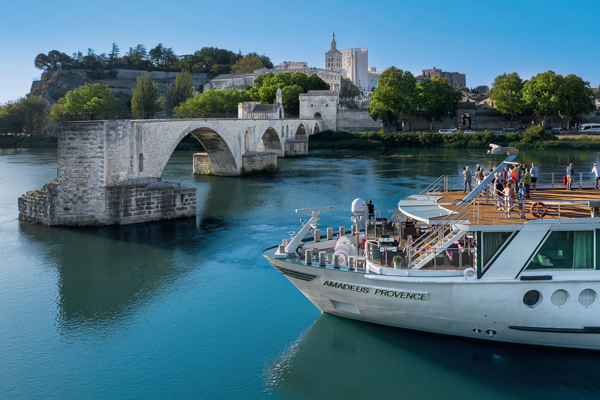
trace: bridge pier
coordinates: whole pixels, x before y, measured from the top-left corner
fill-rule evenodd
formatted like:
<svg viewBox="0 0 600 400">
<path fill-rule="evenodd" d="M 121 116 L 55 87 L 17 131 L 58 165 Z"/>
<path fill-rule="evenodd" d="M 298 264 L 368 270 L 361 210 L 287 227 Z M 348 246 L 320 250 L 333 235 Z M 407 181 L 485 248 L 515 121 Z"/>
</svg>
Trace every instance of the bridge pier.
<svg viewBox="0 0 600 400">
<path fill-rule="evenodd" d="M 237 176 L 249 172 L 275 169 L 277 165 L 277 157 L 307 155 L 308 136 L 322 123 L 314 120 L 184 119 L 180 120 L 125 120 L 70 122 L 62 123 L 58 129 L 58 179 L 37 190 L 28 192 L 19 198 L 19 218 L 47 225 L 88 225 L 127 224 L 165 219 L 196 216 L 196 188 L 183 188 L 177 183 L 161 182 L 162 173 L 177 144 L 187 135 L 194 135 L 203 145 L 207 153 L 194 155 L 194 172 L 230 176 Z"/>
</svg>

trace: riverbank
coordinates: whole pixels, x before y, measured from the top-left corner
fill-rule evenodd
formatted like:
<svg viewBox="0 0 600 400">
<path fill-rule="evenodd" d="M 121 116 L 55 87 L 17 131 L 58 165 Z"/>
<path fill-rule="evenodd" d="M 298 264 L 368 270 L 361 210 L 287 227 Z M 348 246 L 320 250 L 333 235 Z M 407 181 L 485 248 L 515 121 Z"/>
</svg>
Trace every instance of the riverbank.
<svg viewBox="0 0 600 400">
<path fill-rule="evenodd" d="M 408 132 L 386 133 L 382 131 L 360 133 L 356 132 L 340 131 L 336 132 L 329 130 L 314 134 L 309 139 L 309 149 L 314 150 L 359 149 L 415 148 L 488 148 L 490 143 L 526 149 L 535 149 L 539 150 L 552 149 L 600 150 L 600 139 L 583 135 L 576 137 L 559 137 L 547 133 L 540 127 L 533 127 L 524 132 L 518 132 L 503 134 L 499 134 L 489 131 L 465 134 L 460 131 L 449 134 L 443 134 L 436 132 Z"/>
<path fill-rule="evenodd" d="M 43 136 L 39 135 L 23 136 L 12 136 L 4 135 L 0 137 L 0 148 L 52 148 L 57 149 L 58 138 L 55 136 Z"/>
</svg>

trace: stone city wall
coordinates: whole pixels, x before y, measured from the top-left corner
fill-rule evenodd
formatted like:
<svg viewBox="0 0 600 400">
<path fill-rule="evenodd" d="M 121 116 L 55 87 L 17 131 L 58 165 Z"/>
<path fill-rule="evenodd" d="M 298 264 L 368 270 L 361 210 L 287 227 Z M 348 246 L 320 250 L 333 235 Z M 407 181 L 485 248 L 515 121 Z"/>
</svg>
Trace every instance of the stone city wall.
<svg viewBox="0 0 600 400">
<path fill-rule="evenodd" d="M 380 121 L 374 121 L 367 110 L 360 110 L 342 109 L 338 108 L 336 123 L 338 131 L 363 131 L 378 130 L 382 129 L 383 125 Z"/>
</svg>

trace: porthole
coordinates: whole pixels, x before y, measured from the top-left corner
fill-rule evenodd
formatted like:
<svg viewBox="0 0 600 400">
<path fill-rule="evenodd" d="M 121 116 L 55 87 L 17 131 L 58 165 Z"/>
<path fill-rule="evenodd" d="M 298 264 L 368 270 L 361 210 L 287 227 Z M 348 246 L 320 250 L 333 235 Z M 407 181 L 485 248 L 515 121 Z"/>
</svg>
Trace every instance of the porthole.
<svg viewBox="0 0 600 400">
<path fill-rule="evenodd" d="M 567 291 L 560 289 L 558 290 L 557 290 L 552 294 L 551 299 L 552 304 L 559 308 L 560 308 L 564 307 L 567 303 L 569 299 L 569 295 Z"/>
<path fill-rule="evenodd" d="M 542 301 L 543 300 L 542 295 L 539 291 L 535 290 L 531 290 L 527 292 L 526 292 L 524 296 L 523 297 L 523 303 L 529 308 L 533 309 L 537 308 L 541 305 Z"/>
<path fill-rule="evenodd" d="M 593 306 L 596 302 L 597 298 L 597 294 L 594 290 L 590 289 L 585 289 L 579 294 L 579 298 L 578 299 L 580 304 L 585 307 L 587 308 Z"/>
</svg>

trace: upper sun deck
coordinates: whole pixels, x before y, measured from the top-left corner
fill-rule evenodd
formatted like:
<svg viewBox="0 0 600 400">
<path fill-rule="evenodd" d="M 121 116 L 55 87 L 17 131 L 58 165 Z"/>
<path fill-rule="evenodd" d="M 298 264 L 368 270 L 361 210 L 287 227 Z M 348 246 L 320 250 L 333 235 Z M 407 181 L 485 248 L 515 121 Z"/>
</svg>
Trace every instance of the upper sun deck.
<svg viewBox="0 0 600 400">
<path fill-rule="evenodd" d="M 593 183 L 586 187 L 569 191 L 563 189 L 542 187 L 530 192 L 530 197 L 525 204 L 525 212 L 526 218 L 522 218 L 516 198 L 508 202 L 504 196 L 498 196 L 492 193 L 491 187 L 487 187 L 467 204 L 460 204 L 466 194 L 462 191 L 451 191 L 444 193 L 426 193 L 427 196 L 434 196 L 438 198 L 437 204 L 442 208 L 453 212 L 452 217 L 442 216 L 428 218 L 429 223 L 436 224 L 447 218 L 464 221 L 468 220 L 471 225 L 494 225 L 523 224 L 533 220 L 540 220 L 529 211 L 534 203 L 543 203 L 547 210 L 542 219 L 548 221 L 569 218 L 589 218 L 591 214 L 590 208 L 600 206 L 600 190 L 594 189 Z M 540 207 L 540 214 L 544 208 Z"/>
</svg>

